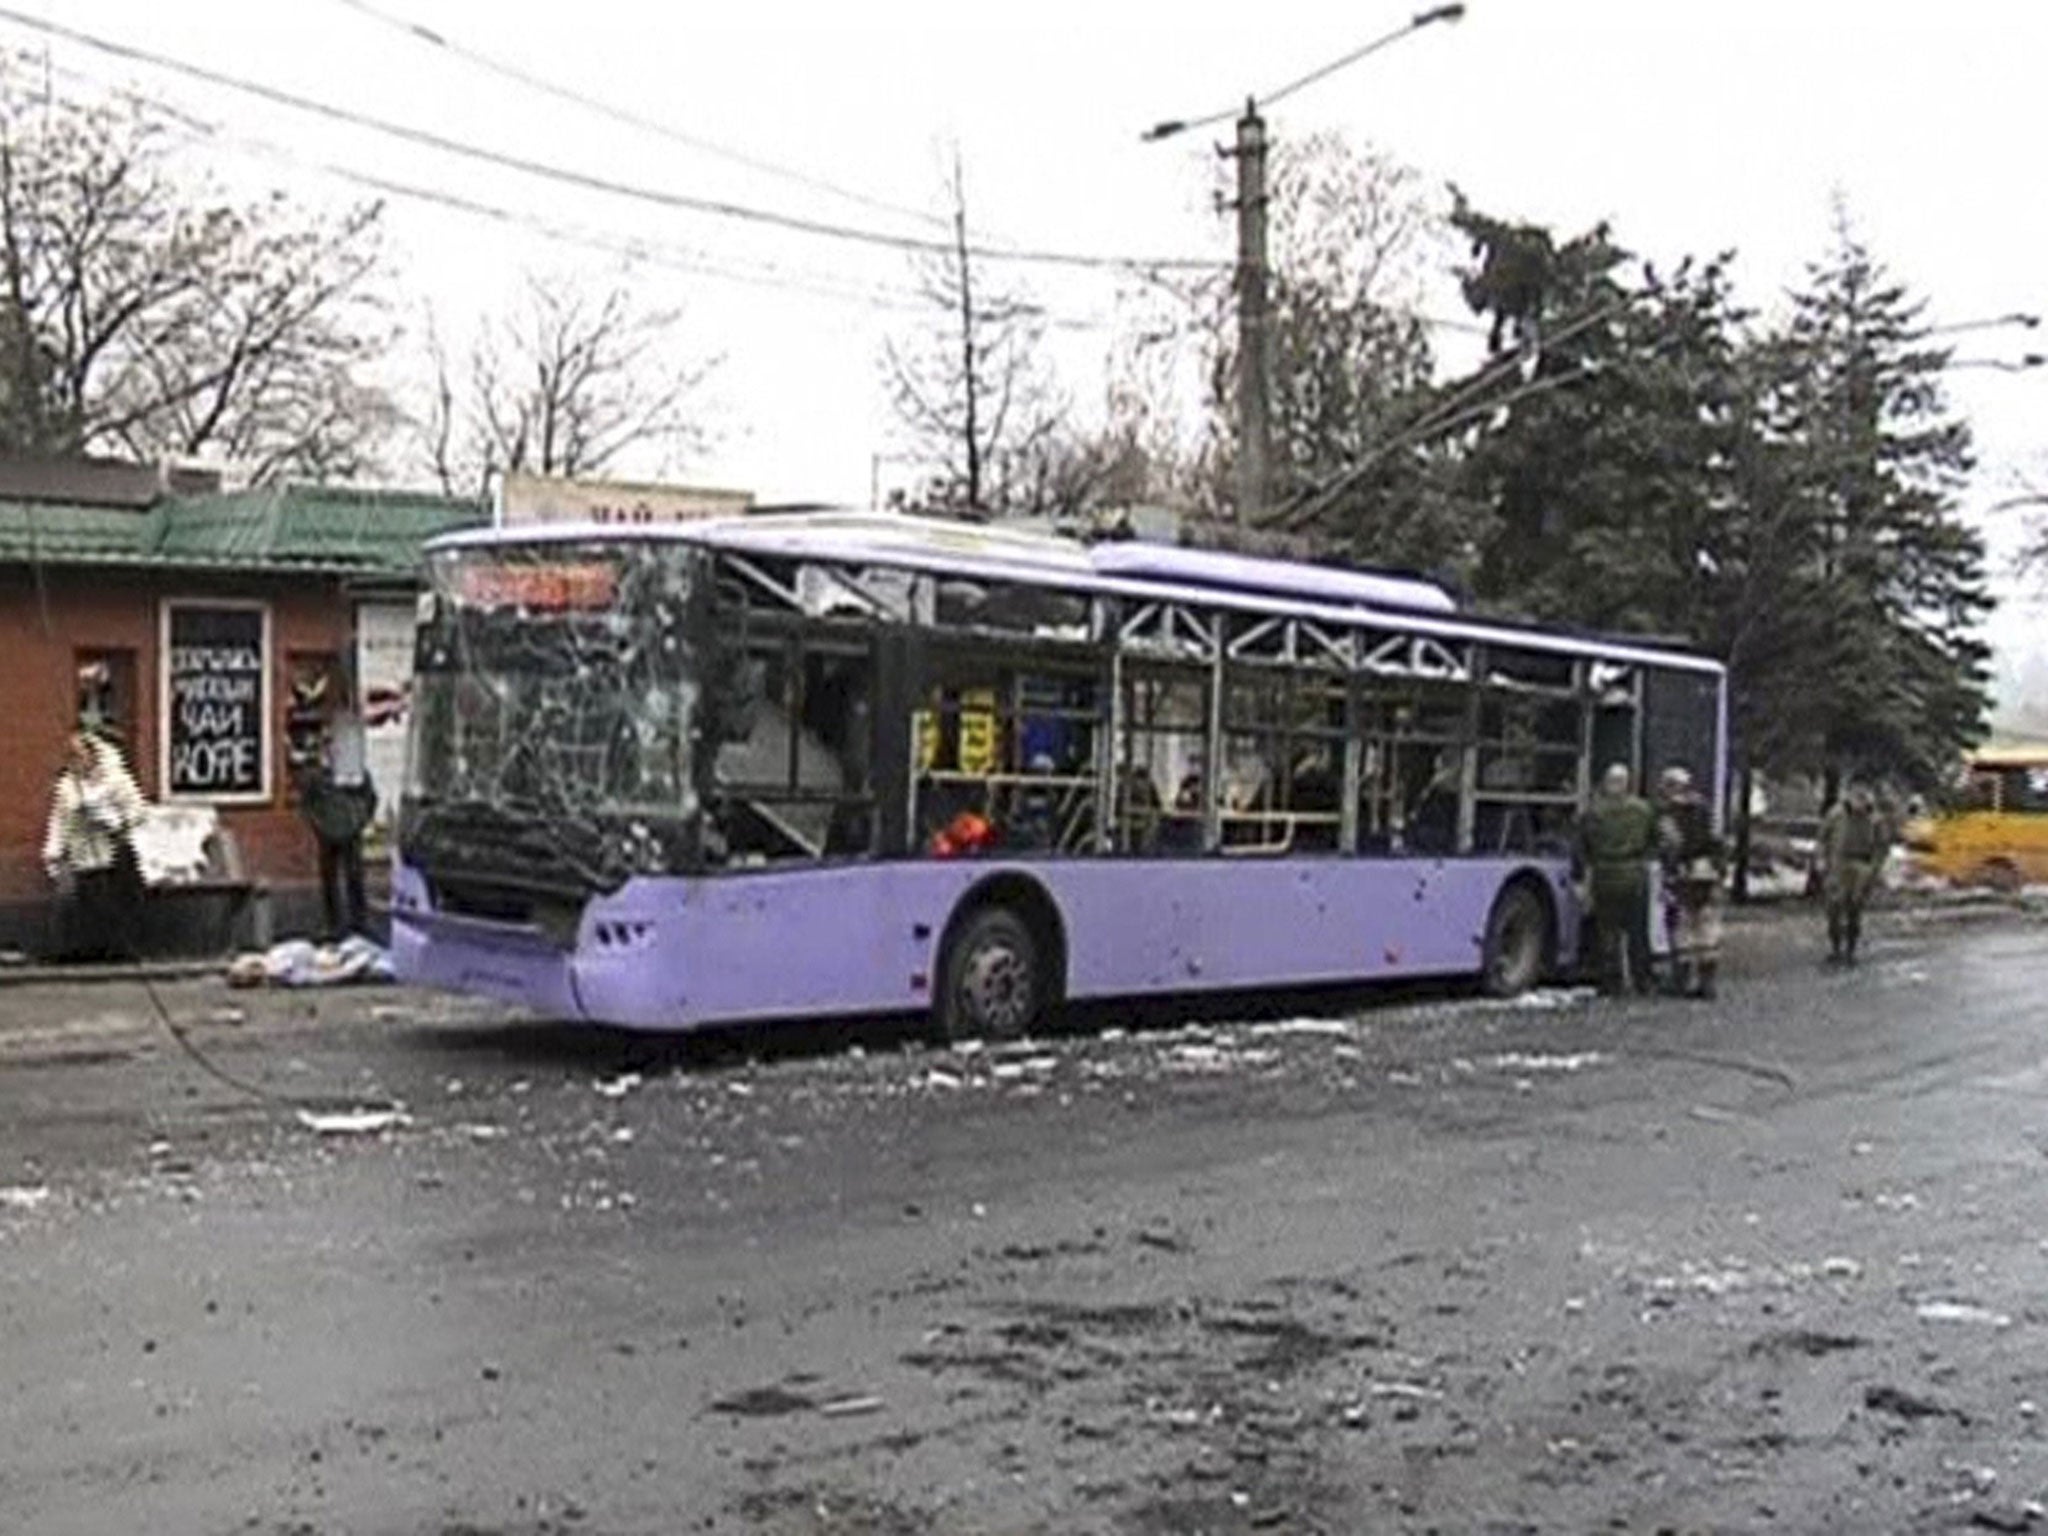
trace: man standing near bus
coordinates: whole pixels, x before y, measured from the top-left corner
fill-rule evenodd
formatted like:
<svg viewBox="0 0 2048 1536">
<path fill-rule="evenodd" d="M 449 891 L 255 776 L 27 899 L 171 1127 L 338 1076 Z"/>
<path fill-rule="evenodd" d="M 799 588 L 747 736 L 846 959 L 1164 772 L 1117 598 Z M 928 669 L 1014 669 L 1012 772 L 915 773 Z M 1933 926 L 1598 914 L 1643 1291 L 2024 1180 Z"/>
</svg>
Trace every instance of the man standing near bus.
<svg viewBox="0 0 2048 1536">
<path fill-rule="evenodd" d="M 1657 836 L 1668 913 L 1675 989 L 1684 995 L 1710 999 L 1715 995 L 1721 933 L 1719 901 L 1724 870 L 1723 844 L 1714 829 L 1711 808 L 1693 786 L 1690 772 L 1680 765 L 1666 768 L 1659 781 Z"/>
<path fill-rule="evenodd" d="M 1870 789 L 1859 784 L 1850 788 L 1824 818 L 1819 848 L 1830 947 L 1829 964 L 1856 965 L 1863 911 L 1876 884 L 1891 841 L 1887 821 L 1877 810 Z"/>
<path fill-rule="evenodd" d="M 1648 802 L 1633 794 L 1631 770 L 1619 762 L 1607 768 L 1579 827 L 1577 861 L 1589 884 L 1600 990 L 1607 996 L 1630 990 L 1648 993 L 1652 984 L 1648 902 L 1648 864 L 1656 852 L 1656 817 Z"/>
</svg>

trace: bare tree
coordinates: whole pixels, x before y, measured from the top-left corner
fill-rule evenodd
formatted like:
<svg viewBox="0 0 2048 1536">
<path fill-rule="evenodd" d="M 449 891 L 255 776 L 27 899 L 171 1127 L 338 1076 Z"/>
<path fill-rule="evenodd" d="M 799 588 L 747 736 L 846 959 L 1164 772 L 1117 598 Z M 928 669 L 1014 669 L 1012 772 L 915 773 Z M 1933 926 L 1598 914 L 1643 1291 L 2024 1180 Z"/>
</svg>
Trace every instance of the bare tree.
<svg viewBox="0 0 2048 1536">
<path fill-rule="evenodd" d="M 280 195 L 235 207 L 204 177 L 179 162 L 162 127 L 139 103 L 51 100 L 0 67 L 0 449 L 41 454 L 116 452 L 139 458 L 209 455 L 237 460 L 258 476 L 348 476 L 369 467 L 393 418 L 387 398 L 365 376 L 388 337 L 388 316 L 377 289 L 380 206 L 368 203 L 332 219 L 307 214 Z"/>
<path fill-rule="evenodd" d="M 1046 484 L 1047 462 L 1067 409 L 1046 375 L 1039 353 L 1045 327 L 1043 310 L 1025 297 L 996 289 L 972 254 L 968 238 L 964 177 L 957 153 L 946 186 L 955 237 L 952 251 L 914 258 L 919 286 L 934 314 L 922 333 L 909 343 L 887 342 L 881 362 L 891 405 L 914 453 L 932 475 L 920 499 L 930 507 L 981 516 L 1028 510 L 1032 489 Z"/>
<path fill-rule="evenodd" d="M 710 439 L 701 408 L 703 388 L 720 361 L 689 355 L 681 343 L 682 309 L 644 304 L 622 276 L 601 293 L 569 273 L 528 277 L 519 303 L 509 314 L 485 320 L 459 374 L 434 328 L 429 327 L 435 389 L 423 424 L 426 451 L 432 470 L 446 491 L 483 494 L 494 476 L 510 471 L 570 476 L 600 473 L 628 454 L 650 463 L 650 472 L 662 472 L 706 447 Z"/>
</svg>

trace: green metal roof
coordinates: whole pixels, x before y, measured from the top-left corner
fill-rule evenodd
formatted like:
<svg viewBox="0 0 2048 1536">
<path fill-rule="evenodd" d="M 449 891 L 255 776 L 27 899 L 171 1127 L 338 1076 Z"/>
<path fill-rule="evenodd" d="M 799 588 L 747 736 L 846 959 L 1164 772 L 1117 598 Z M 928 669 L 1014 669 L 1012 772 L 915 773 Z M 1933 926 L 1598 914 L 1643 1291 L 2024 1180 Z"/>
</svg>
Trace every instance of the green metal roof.
<svg viewBox="0 0 2048 1536">
<path fill-rule="evenodd" d="M 0 501 L 0 563 L 284 571 L 369 576 L 410 576 L 417 569 L 421 544 L 436 535 L 488 522 L 489 514 L 483 503 L 413 492 L 289 484 L 237 492 L 165 499 L 144 511 L 25 501 Z"/>
</svg>

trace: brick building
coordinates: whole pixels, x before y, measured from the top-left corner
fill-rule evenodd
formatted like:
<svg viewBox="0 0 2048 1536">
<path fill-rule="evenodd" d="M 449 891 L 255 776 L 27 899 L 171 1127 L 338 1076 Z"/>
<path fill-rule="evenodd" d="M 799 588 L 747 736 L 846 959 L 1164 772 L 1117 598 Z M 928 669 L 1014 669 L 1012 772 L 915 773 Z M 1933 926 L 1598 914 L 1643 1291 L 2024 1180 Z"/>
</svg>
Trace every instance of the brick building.
<svg viewBox="0 0 2048 1536">
<path fill-rule="evenodd" d="M 38 859 L 50 790 L 67 734 L 86 716 L 116 731 L 144 794 L 154 801 L 212 805 L 240 850 L 246 876 L 267 887 L 279 927 L 301 924 L 317 905 L 315 848 L 293 804 L 286 768 L 286 711 L 294 679 L 342 666 L 369 686 L 402 686 L 421 543 L 435 534 L 487 520 L 481 505 L 416 494 L 290 485 L 227 493 L 203 479 L 107 463 L 0 464 L 0 906 L 0 944 L 34 950 L 44 930 L 51 895 Z M 373 732 L 372 763 L 384 795 L 397 790 L 403 724 L 393 720 Z"/>
</svg>

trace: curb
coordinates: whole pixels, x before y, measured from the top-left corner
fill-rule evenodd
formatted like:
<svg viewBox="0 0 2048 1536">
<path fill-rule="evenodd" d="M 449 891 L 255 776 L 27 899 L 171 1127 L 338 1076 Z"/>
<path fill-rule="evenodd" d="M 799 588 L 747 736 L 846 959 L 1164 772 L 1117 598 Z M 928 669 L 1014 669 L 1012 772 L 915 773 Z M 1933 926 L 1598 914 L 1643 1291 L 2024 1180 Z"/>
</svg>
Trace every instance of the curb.
<svg viewBox="0 0 2048 1536">
<path fill-rule="evenodd" d="M 1986 892 L 1937 897 L 1899 896 L 1894 892 L 1870 901 L 1865 910 L 1872 915 L 1929 917 L 1940 916 L 1972 916 L 1997 913 L 2038 916 L 2045 910 L 2040 903 Z M 1730 924 L 1765 924 L 1819 915 L 1824 911 L 1820 900 L 1801 897 L 1781 897 L 1741 904 L 1728 903 L 1722 908 L 1724 921 Z"/>
<path fill-rule="evenodd" d="M 41 985 L 73 985 L 123 982 L 180 980 L 224 975 L 226 958 L 195 958 L 179 960 L 145 961 L 131 964 L 23 965 L 0 967 L 0 989 Z"/>
</svg>

